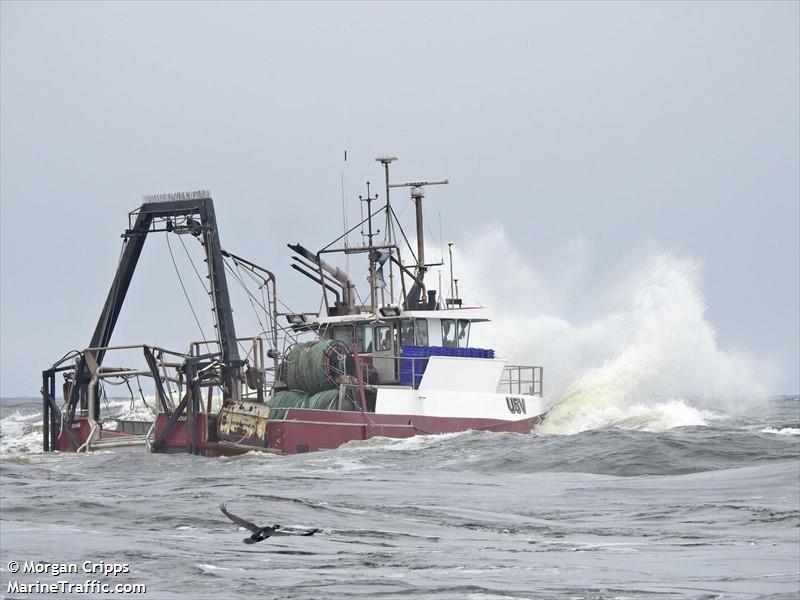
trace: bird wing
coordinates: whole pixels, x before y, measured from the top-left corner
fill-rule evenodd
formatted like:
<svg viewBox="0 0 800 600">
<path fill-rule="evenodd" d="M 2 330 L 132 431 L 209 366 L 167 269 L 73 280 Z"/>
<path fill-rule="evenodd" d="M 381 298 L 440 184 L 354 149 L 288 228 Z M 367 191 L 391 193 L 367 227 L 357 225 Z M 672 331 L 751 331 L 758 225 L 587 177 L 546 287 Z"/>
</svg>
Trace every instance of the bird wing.
<svg viewBox="0 0 800 600">
<path fill-rule="evenodd" d="M 236 524 L 249 530 L 254 533 L 259 532 L 262 528 L 231 513 L 226 509 L 226 505 L 224 502 L 220 505 L 220 509 L 223 514 Z"/>
<path fill-rule="evenodd" d="M 288 536 L 311 536 L 320 531 L 318 528 L 307 529 L 303 528 L 292 528 L 290 529 L 284 528 L 275 531 L 272 535 L 275 536 L 279 536 L 283 535 Z"/>
</svg>

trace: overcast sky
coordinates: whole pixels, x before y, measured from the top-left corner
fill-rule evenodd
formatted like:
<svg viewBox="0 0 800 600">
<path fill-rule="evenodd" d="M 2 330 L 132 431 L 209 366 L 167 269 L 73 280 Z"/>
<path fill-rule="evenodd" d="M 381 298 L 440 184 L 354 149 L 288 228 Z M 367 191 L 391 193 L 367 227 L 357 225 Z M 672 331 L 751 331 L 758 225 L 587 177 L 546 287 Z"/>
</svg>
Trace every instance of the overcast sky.
<svg viewBox="0 0 800 600">
<path fill-rule="evenodd" d="M 289 269 L 287 241 L 319 248 L 342 230 L 342 178 L 352 222 L 364 181 L 381 182 L 374 156 L 395 154 L 395 180 L 450 178 L 450 186 L 430 189 L 427 202 L 432 245 L 453 240 L 460 249 L 498 229 L 519 261 L 542 274 L 543 288 L 574 260 L 586 266 L 550 312 L 575 322 L 590 321 L 599 293 L 652 248 L 697 262 L 707 317 L 720 348 L 746 352 L 778 365 L 771 392 L 798 392 L 800 229 L 799 6 L 798 2 L 482 3 L 130 3 L 2 2 L 0 172 L 0 396 L 36 396 L 41 371 L 67 351 L 88 344 L 113 274 L 127 215 L 147 193 L 211 189 L 225 247 L 273 269 L 287 303 L 304 311 L 319 306 L 314 288 Z M 198 335 L 175 279 L 164 239 L 149 241 L 113 342 L 154 342 L 179 349 Z M 397 196 L 398 211 L 410 218 L 410 202 Z M 499 264 L 508 258 L 489 245 Z"/>
</svg>

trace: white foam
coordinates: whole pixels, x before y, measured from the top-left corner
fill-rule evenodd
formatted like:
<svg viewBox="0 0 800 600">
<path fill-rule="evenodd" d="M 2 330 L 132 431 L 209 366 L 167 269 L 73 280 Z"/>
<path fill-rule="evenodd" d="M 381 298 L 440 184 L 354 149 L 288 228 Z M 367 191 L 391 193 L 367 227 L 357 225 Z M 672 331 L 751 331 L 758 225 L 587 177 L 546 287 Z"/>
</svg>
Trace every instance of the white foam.
<svg viewBox="0 0 800 600">
<path fill-rule="evenodd" d="M 234 569 L 226 567 L 223 567 L 211 564 L 205 563 L 196 564 L 196 566 L 202 570 L 211 572 L 216 571 L 240 571 L 243 569 Z"/>
<path fill-rule="evenodd" d="M 398 451 L 419 450 L 434 446 L 444 441 L 449 441 L 455 438 L 466 435 L 470 435 L 470 431 L 461 431 L 457 432 L 436 434 L 424 434 L 403 438 L 393 438 L 377 436 L 363 440 L 355 440 L 347 443 L 340 447 L 340 450 L 358 451 L 375 447 L 379 447 L 383 450 L 390 451 Z"/>
<path fill-rule="evenodd" d="M 720 417 L 711 411 L 695 408 L 681 400 L 669 400 L 650 404 L 635 404 L 624 406 L 618 404 L 594 406 L 584 403 L 577 406 L 573 405 L 566 410 L 556 413 L 560 418 L 554 419 L 546 418 L 536 432 L 547 434 L 573 434 L 588 430 L 606 427 L 656 432 L 679 427 L 708 425 L 710 421 Z"/>
<path fill-rule="evenodd" d="M 147 404 L 143 403 L 140 398 L 136 398 L 132 403 L 129 399 L 112 399 L 101 401 L 101 413 L 105 418 L 106 414 L 116 420 L 143 421 L 152 421 L 156 412 L 156 399 L 153 397 L 146 397 Z"/>
<path fill-rule="evenodd" d="M 41 413 L 24 414 L 16 411 L 0 420 L 0 455 L 26 453 L 42 453 Z"/>
<path fill-rule="evenodd" d="M 800 428 L 785 428 L 777 429 L 768 427 L 759 431 L 762 433 L 768 433 L 780 435 L 791 435 L 800 436 Z"/>
<path fill-rule="evenodd" d="M 542 430 L 566 432 L 609 426 L 620 426 L 658 430 L 677 426 L 705 424 L 710 419 L 706 407 L 725 405 L 726 412 L 735 412 L 754 399 L 765 398 L 777 371 L 770 360 L 718 347 L 715 331 L 705 316 L 706 308 L 700 288 L 700 266 L 697 261 L 658 250 L 649 250 L 627 274 L 609 283 L 599 283 L 580 247 L 574 249 L 572 260 L 578 266 L 565 268 L 562 274 L 547 278 L 525 263 L 499 227 L 495 227 L 456 256 L 463 281 L 473 283 L 469 290 L 493 308 L 494 323 L 471 334 L 472 344 L 492 346 L 512 363 L 544 366 L 545 395 L 551 407 Z M 570 321 L 569 312 L 592 315 L 584 322 Z M 583 280 L 591 274 L 592 282 Z"/>
</svg>

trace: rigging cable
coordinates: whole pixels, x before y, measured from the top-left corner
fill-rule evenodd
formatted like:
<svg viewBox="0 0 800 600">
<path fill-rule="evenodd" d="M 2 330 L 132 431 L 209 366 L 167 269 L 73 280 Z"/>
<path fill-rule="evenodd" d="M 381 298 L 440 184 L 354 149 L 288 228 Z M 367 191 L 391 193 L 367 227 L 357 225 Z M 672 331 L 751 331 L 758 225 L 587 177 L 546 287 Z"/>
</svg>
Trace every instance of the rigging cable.
<svg viewBox="0 0 800 600">
<path fill-rule="evenodd" d="M 104 383 L 104 381 L 100 382 L 98 386 L 100 390 L 100 394 L 103 399 L 105 403 L 106 408 L 109 415 L 110 416 L 111 411 Z"/>
<path fill-rule="evenodd" d="M 225 268 L 243 288 L 248 295 L 251 295 L 249 291 L 229 264 L 228 261 L 223 258 L 223 263 Z M 240 340 L 237 339 L 236 342 L 246 358 L 249 357 L 249 353 Z"/>
<path fill-rule="evenodd" d="M 174 268 L 185 297 L 193 315 L 202 337 L 201 339 L 205 341 L 207 339 L 191 301 L 188 294 L 181 277 L 180 272 L 177 266 L 169 240 L 169 234 L 165 237 L 169 251 L 169 252 Z M 205 343 L 208 347 L 208 342 Z"/>
<path fill-rule="evenodd" d="M 136 378 L 139 391 L 142 401 L 151 413 L 154 413 L 153 409 L 147 402 L 144 394 L 142 390 L 141 383 L 139 375 L 136 375 Z"/>
<path fill-rule="evenodd" d="M 236 279 L 247 293 L 248 299 L 258 322 L 264 332 L 266 329 L 256 308 L 256 302 L 261 307 L 265 314 L 269 314 L 265 304 L 259 303 L 257 298 L 253 295 L 247 287 L 244 281 L 240 264 L 234 260 L 234 264 L 237 274 Z M 261 281 L 248 271 L 250 270 L 244 269 L 257 284 Z"/>
<path fill-rule="evenodd" d="M 243 288 L 248 295 L 269 315 L 269 311 L 266 305 L 261 302 L 258 298 L 254 296 L 241 280 L 239 280 L 235 273 L 232 272 L 226 262 L 226 267 L 232 274 L 237 281 Z M 291 329 L 280 325 L 276 320 L 270 317 L 270 319 L 275 325 L 275 327 L 291 337 Z M 297 311 L 294 311 L 281 300 L 276 297 L 276 301 L 282 305 L 289 313 L 293 313 Z M 244 271 L 257 282 L 256 276 L 247 269 Z"/>
<path fill-rule="evenodd" d="M 389 207 L 389 209 L 394 218 L 397 223 L 398 227 L 413 259 L 415 263 L 418 262 L 416 255 L 406 235 L 404 230 L 400 224 L 397 215 L 392 207 Z"/>
<path fill-rule="evenodd" d="M 262 321 L 258 311 L 254 302 L 254 296 L 246 286 L 242 277 L 241 273 L 241 269 L 238 263 L 234 262 L 235 267 L 238 274 L 237 278 L 240 283 L 247 292 L 248 299 L 254 314 L 258 322 L 262 332 L 266 334 L 266 327 Z"/>
<path fill-rule="evenodd" d="M 211 293 L 205 283 L 202 277 L 198 271 L 190 254 L 181 236 L 178 236 L 178 238 L 181 243 L 188 259 L 203 288 L 207 294 Z"/>
<path fill-rule="evenodd" d="M 189 262 L 204 290 L 209 297 L 211 297 L 212 293 L 198 270 L 183 240 L 182 236 L 179 235 L 178 238 L 183 248 Z M 215 329 L 219 330 L 218 321 L 218 314 L 213 308 L 213 298 L 212 301 L 212 312 L 215 322 Z M 203 241 L 196 237 L 201 246 L 204 246 Z M 207 342 L 204 343 L 210 351 L 211 345 Z M 210 280 L 210 275 L 205 278 Z M 205 341 L 205 336 L 203 336 L 204 340 Z"/>
<path fill-rule="evenodd" d="M 123 377 L 124 381 L 129 391 L 130 395 L 130 399 L 129 410 L 132 411 L 134 407 L 134 394 L 129 381 L 130 377 Z"/>
</svg>

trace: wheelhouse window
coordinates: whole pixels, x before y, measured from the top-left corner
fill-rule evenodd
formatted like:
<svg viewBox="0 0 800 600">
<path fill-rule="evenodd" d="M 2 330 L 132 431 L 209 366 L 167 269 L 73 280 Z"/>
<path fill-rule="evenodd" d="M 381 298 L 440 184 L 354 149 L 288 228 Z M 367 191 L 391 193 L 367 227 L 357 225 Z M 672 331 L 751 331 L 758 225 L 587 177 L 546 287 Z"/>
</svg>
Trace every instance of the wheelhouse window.
<svg viewBox="0 0 800 600">
<path fill-rule="evenodd" d="M 427 320 L 423 319 L 415 320 L 416 336 L 416 346 L 429 346 L 428 328 L 428 324 Z"/>
<path fill-rule="evenodd" d="M 400 342 L 401 346 L 413 346 L 415 342 L 414 333 L 414 321 L 410 319 L 402 319 L 400 323 Z"/>
<path fill-rule="evenodd" d="M 350 347 L 354 341 L 353 330 L 353 326 L 335 326 L 333 329 L 333 339 L 339 340 L 345 343 Z"/>
<path fill-rule="evenodd" d="M 387 326 L 376 326 L 374 329 L 374 351 L 392 351 L 391 334 L 391 328 Z"/>
<path fill-rule="evenodd" d="M 468 347 L 469 341 L 470 321 L 461 319 L 458 322 L 458 347 L 464 348 Z"/>
<path fill-rule="evenodd" d="M 456 322 L 452 319 L 442 319 L 441 323 L 442 325 L 442 345 L 445 347 L 457 347 L 456 334 Z"/>
<path fill-rule="evenodd" d="M 371 353 L 373 350 L 373 332 L 372 327 L 365 325 L 358 325 L 355 330 L 356 336 L 356 344 L 357 348 L 360 353 Z"/>
</svg>

